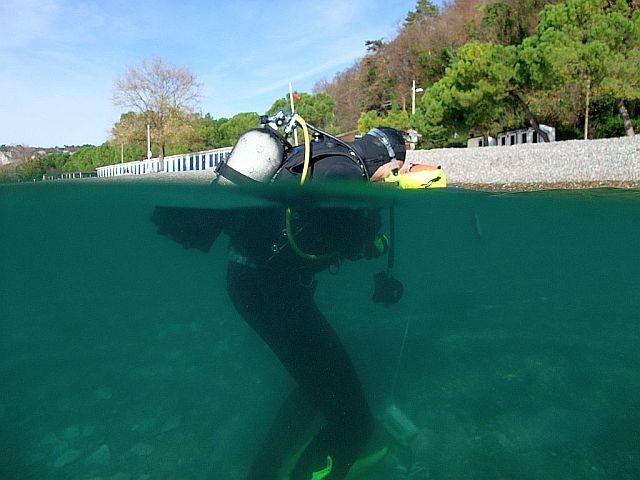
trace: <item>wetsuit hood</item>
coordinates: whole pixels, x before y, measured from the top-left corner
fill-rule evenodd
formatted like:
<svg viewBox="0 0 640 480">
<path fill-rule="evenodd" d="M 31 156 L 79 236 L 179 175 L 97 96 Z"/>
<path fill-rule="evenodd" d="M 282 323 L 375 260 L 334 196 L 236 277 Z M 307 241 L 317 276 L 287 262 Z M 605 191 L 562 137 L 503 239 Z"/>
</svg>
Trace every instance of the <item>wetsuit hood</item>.
<svg viewBox="0 0 640 480">
<path fill-rule="evenodd" d="M 394 158 L 400 161 L 404 161 L 406 157 L 406 149 L 402 135 L 399 131 L 389 127 L 377 127 L 365 135 L 355 140 L 352 144 L 354 149 L 362 159 L 369 177 L 371 177 L 380 166 L 390 162 Z"/>
</svg>

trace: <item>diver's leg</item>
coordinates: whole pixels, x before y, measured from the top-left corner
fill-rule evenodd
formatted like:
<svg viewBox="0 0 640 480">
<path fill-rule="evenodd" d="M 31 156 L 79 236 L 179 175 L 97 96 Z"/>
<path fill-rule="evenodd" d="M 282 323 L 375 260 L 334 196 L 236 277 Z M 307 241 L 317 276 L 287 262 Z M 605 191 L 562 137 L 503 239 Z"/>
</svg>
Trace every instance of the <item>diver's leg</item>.
<svg viewBox="0 0 640 480">
<path fill-rule="evenodd" d="M 247 480 L 276 480 L 285 460 L 293 454 L 295 448 L 302 448 L 309 437 L 309 428 L 320 413 L 304 394 L 298 385 L 288 396 L 280 408 L 247 475 Z M 280 299 L 274 296 L 268 286 L 272 284 L 270 280 L 263 277 L 257 270 L 237 264 L 230 264 L 227 277 L 227 288 L 235 307 L 249 325 L 260 334 L 267 344 L 275 343 L 279 337 L 289 335 L 282 332 L 280 308 L 276 306 Z"/>
<path fill-rule="evenodd" d="M 254 460 L 247 477 L 248 480 L 261 480 L 276 479 L 279 471 L 282 467 L 284 460 L 292 455 L 292 447 L 299 445 L 300 450 L 304 446 L 303 442 L 308 438 L 308 429 L 318 415 L 317 409 L 310 403 L 298 386 L 290 394 L 282 405 L 263 442 L 261 449 Z"/>
<path fill-rule="evenodd" d="M 342 479 L 358 456 L 372 433 L 374 422 L 354 367 L 346 351 L 335 332 L 315 305 L 312 288 L 304 288 L 296 277 L 265 278 L 246 267 L 230 265 L 228 280 L 229 292 L 236 308 L 250 325 L 271 348 L 311 402 L 325 417 L 327 423 L 305 450 L 294 471 L 293 480 L 310 478 L 312 472 L 325 467 L 328 455 L 333 459 L 333 469 L 330 479 Z"/>
<path fill-rule="evenodd" d="M 327 457 L 331 457 L 332 470 L 327 479 L 338 480 L 343 479 L 366 445 L 374 430 L 374 421 L 354 367 L 344 347 L 329 324 L 315 307 L 308 309 L 305 316 L 307 323 L 306 334 L 297 338 L 296 348 L 298 361 L 292 368 L 294 375 L 306 393 L 325 416 L 327 422 L 307 447 L 293 471 L 292 480 L 311 478 L 311 473 L 327 467 Z"/>
</svg>

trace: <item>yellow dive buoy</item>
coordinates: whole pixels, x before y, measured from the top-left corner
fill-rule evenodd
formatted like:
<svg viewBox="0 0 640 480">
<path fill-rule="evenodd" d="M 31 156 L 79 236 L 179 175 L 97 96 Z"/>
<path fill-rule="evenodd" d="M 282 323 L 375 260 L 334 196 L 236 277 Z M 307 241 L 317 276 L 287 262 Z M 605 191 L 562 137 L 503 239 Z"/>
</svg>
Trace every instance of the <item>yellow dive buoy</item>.
<svg viewBox="0 0 640 480">
<path fill-rule="evenodd" d="M 402 189 L 413 189 L 440 188 L 447 187 L 445 172 L 440 167 L 424 164 L 418 164 L 416 165 L 410 164 L 408 170 L 403 167 L 398 174 L 389 176 L 385 178 L 385 182 L 390 183 L 397 183 L 398 187 Z"/>
</svg>

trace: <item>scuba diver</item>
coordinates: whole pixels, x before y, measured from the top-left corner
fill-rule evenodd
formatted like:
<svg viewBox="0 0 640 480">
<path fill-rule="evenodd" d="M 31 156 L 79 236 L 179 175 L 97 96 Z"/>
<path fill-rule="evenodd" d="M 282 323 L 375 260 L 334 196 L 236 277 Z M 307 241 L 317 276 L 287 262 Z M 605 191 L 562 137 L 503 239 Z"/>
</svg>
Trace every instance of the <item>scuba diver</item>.
<svg viewBox="0 0 640 480">
<path fill-rule="evenodd" d="M 396 303 L 402 294 L 402 285 L 390 275 L 394 243 L 379 232 L 382 222 L 378 208 L 326 208 L 298 202 L 297 206 L 241 209 L 233 212 L 204 209 L 178 209 L 171 207 L 156 207 L 152 219 L 158 226 L 158 233 L 170 236 L 186 247 L 208 251 L 220 232 L 224 231 L 230 239 L 227 273 L 227 290 L 234 307 L 247 323 L 267 344 L 297 384 L 281 406 L 248 473 L 247 480 L 343 480 L 365 448 L 374 431 L 375 421 L 352 361 L 334 330 L 317 306 L 314 298 L 317 282 L 314 275 L 324 270 L 335 270 L 343 260 L 371 259 L 388 253 L 388 271 L 377 274 L 373 300 L 387 304 Z M 305 121 L 295 114 L 289 118 L 281 111 L 273 117 L 260 119 L 265 127 L 247 131 L 238 139 L 229 157 L 217 167 L 214 183 L 222 185 L 278 185 L 349 181 L 363 184 L 393 180 L 403 165 L 406 153 L 404 139 L 400 131 L 387 127 L 379 127 L 348 143 L 312 127 L 315 136 L 312 142 Z M 301 125 L 305 138 L 303 146 L 293 147 L 277 130 L 284 125 L 286 134 Z M 420 172 L 413 188 L 429 188 L 434 180 L 424 181 Z M 434 178 L 445 180 L 439 170 Z"/>
<path fill-rule="evenodd" d="M 294 449 L 303 449 L 291 471 L 284 475 L 292 480 L 343 479 L 366 445 L 374 429 L 374 420 L 352 361 L 334 330 L 315 303 L 316 273 L 339 264 L 344 259 L 354 260 L 379 256 L 386 252 L 385 239 L 377 233 L 382 223 L 378 211 L 368 209 L 306 208 L 296 210 L 277 208 L 244 211 L 230 221 L 225 230 L 230 239 L 227 285 L 228 293 L 237 311 L 268 345 L 297 384 L 280 409 L 249 472 L 248 480 L 267 480 L 281 478 L 283 465 Z M 388 127 L 380 127 L 348 144 L 325 137 L 313 143 L 306 174 L 310 182 L 339 181 L 381 181 L 405 159 L 405 144 L 401 133 Z M 301 183 L 305 163 L 303 148 L 293 148 L 270 180 L 275 184 L 283 182 Z M 234 169 L 234 153 L 218 170 L 221 179 L 237 182 L 239 172 Z M 309 443 L 302 445 L 319 413 L 325 422 Z"/>
</svg>

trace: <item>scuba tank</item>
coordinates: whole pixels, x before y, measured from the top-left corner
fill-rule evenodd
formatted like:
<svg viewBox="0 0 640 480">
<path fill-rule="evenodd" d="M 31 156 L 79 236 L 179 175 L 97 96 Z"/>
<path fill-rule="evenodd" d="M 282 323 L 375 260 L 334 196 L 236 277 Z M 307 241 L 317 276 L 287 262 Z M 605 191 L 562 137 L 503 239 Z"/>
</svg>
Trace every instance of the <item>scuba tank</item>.
<svg viewBox="0 0 640 480">
<path fill-rule="evenodd" d="M 258 182 L 263 183 L 270 182 L 277 170 L 281 167 L 285 154 L 286 143 L 275 130 L 269 127 L 252 129 L 244 133 L 239 137 L 228 158 L 219 164 L 216 169 L 217 177 L 213 182 L 222 185 L 234 185 Z"/>
</svg>

